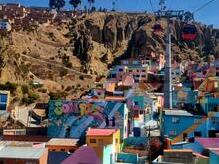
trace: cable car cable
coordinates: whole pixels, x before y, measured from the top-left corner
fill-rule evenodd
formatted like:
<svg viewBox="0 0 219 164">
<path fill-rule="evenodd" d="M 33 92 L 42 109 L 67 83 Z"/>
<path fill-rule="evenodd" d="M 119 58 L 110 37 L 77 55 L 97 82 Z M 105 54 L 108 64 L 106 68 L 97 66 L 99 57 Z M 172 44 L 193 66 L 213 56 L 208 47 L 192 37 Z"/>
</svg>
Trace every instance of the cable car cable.
<svg viewBox="0 0 219 164">
<path fill-rule="evenodd" d="M 153 13 L 154 11 L 153 5 L 151 0 L 149 0 L 152 11 Z"/>
<path fill-rule="evenodd" d="M 213 2 L 217 0 L 211 0 L 209 1 L 208 2 L 204 4 L 200 7 L 193 11 L 192 14 L 193 14 L 199 11 L 207 6 Z"/>
</svg>

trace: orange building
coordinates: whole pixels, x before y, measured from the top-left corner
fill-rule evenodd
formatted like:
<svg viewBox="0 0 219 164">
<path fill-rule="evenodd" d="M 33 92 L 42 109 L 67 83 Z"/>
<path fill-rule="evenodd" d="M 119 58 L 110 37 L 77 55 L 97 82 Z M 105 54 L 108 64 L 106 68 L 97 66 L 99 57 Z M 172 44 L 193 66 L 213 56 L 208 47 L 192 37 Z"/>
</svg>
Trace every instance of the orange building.
<svg viewBox="0 0 219 164">
<path fill-rule="evenodd" d="M 93 148 L 96 152 L 99 158 L 103 161 L 106 159 L 112 161 L 110 160 L 115 161 L 116 157 L 115 154 L 119 152 L 120 152 L 120 130 L 118 129 L 99 129 L 89 128 L 87 132 L 86 138 L 86 142 L 88 146 Z"/>
<path fill-rule="evenodd" d="M 77 148 L 78 150 L 77 142 L 78 144 L 78 139 L 70 139 L 62 138 L 64 139 L 58 138 L 54 138 L 50 140 L 46 143 L 46 147 L 47 147 L 49 151 L 65 152 L 69 152 L 73 153 Z"/>
</svg>

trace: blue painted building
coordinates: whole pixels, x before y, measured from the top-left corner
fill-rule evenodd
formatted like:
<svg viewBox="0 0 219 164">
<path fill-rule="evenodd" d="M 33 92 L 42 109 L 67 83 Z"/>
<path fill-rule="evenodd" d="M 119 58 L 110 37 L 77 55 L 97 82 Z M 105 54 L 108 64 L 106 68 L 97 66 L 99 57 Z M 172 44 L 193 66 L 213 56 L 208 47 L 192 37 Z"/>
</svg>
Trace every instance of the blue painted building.
<svg viewBox="0 0 219 164">
<path fill-rule="evenodd" d="M 191 104 L 191 106 L 195 106 L 195 105 L 197 102 L 198 92 L 196 91 L 191 90 L 191 88 L 184 88 L 186 87 L 182 88 L 181 90 L 177 90 L 173 91 L 173 107 L 177 107 L 178 105 L 183 103 L 186 104 Z"/>
<path fill-rule="evenodd" d="M 202 116 L 196 115 L 194 115 L 186 111 L 182 110 L 165 110 L 162 117 L 162 130 L 163 134 L 168 136 L 172 139 L 180 135 L 184 135 L 184 137 L 188 136 L 188 134 L 192 133 L 202 122 Z M 179 138 L 182 139 L 183 137 Z"/>
<path fill-rule="evenodd" d="M 210 164 L 215 164 L 219 163 L 219 149 L 217 150 L 211 150 L 210 152 L 210 156 L 209 154 L 210 158 Z"/>
</svg>

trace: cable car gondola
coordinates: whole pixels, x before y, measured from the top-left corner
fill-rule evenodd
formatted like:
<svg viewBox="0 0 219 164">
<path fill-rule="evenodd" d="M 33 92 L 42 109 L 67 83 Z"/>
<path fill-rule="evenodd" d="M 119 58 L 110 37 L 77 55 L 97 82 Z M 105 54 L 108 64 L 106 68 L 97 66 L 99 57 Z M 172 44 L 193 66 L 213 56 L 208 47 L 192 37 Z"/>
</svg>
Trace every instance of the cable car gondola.
<svg viewBox="0 0 219 164">
<path fill-rule="evenodd" d="M 159 24 L 155 24 L 153 27 L 153 32 L 157 34 L 157 33 L 161 33 L 163 30 L 162 26 Z"/>
<path fill-rule="evenodd" d="M 197 35 L 197 27 L 196 29 L 195 25 L 190 24 L 186 24 L 183 28 L 183 31 L 182 36 L 183 40 L 188 41 L 194 41 L 196 39 Z"/>
</svg>

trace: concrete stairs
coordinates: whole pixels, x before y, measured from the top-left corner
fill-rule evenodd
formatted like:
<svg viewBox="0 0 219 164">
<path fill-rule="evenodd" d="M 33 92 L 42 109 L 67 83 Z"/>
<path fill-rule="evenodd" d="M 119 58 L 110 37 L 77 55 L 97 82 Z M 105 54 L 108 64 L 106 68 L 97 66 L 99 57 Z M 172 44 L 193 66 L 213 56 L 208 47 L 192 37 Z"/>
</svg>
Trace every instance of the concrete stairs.
<svg viewBox="0 0 219 164">
<path fill-rule="evenodd" d="M 172 140 L 172 143 L 182 142 L 183 140 L 183 134 L 186 134 L 184 133 L 189 134 L 193 132 L 202 124 L 208 119 L 206 118 L 202 118 L 200 121 L 200 122 L 195 123 L 190 127 L 184 131 L 179 135 Z"/>
</svg>

